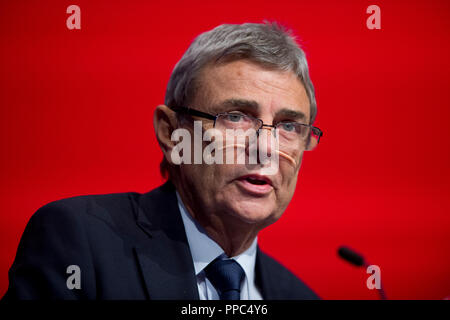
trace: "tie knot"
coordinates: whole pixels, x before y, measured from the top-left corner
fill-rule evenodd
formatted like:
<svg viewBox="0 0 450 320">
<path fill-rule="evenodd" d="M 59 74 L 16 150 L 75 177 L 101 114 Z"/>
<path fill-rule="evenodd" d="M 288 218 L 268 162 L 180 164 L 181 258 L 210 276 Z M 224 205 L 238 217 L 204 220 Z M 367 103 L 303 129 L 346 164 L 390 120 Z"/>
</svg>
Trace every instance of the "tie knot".
<svg viewBox="0 0 450 320">
<path fill-rule="evenodd" d="M 240 300 L 240 289 L 241 283 L 244 278 L 245 274 L 242 268 L 235 260 L 231 259 L 224 260 L 216 259 L 205 268 L 205 272 L 206 276 L 213 285 L 218 292 L 219 296 L 221 300 Z"/>
</svg>

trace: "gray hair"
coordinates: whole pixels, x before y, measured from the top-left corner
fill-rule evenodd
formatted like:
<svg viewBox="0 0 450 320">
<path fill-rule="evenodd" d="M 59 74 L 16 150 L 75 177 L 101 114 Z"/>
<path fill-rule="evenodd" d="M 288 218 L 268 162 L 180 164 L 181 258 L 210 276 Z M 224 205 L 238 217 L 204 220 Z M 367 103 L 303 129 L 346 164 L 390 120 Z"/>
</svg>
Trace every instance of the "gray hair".
<svg viewBox="0 0 450 320">
<path fill-rule="evenodd" d="M 314 88 L 309 76 L 307 61 L 303 51 L 296 42 L 292 32 L 276 23 L 263 22 L 265 23 L 225 24 L 221 25 L 196 37 L 174 68 L 166 89 L 165 105 L 172 107 L 188 107 L 195 97 L 197 81 L 201 70 L 209 64 L 219 64 L 244 59 L 252 61 L 270 69 L 294 72 L 301 81 L 304 86 L 310 102 L 310 125 L 314 122 L 317 112 L 317 108 Z M 168 164 L 164 158 L 161 167 L 162 176 L 166 176 Z"/>
<path fill-rule="evenodd" d="M 188 49 L 176 65 L 168 82 L 165 99 L 165 105 L 170 106 L 187 107 L 196 95 L 196 81 L 201 69 L 210 63 L 216 64 L 229 62 L 242 59 L 246 59 L 272 69 L 283 71 L 293 71 L 298 77 L 304 86 L 310 102 L 310 124 L 314 122 L 317 112 L 317 108 L 314 88 L 309 76 L 307 61 L 304 52 L 297 44 L 291 31 L 286 29 L 278 24 L 265 22 L 266 23 L 224 24 L 201 34 L 193 41 Z"/>
</svg>

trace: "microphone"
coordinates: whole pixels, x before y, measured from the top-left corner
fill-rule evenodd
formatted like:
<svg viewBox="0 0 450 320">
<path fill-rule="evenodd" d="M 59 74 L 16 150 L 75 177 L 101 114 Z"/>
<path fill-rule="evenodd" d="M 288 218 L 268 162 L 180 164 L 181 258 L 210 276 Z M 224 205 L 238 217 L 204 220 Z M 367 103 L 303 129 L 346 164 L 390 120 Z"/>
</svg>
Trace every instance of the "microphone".
<svg viewBox="0 0 450 320">
<path fill-rule="evenodd" d="M 338 248 L 338 254 L 341 258 L 354 265 L 358 267 L 362 266 L 367 267 L 364 257 L 350 248 L 346 246 L 342 246 Z"/>
<path fill-rule="evenodd" d="M 370 265 L 369 264 L 362 255 L 354 250 L 347 246 L 340 246 L 338 249 L 337 254 L 338 252 L 339 257 L 353 265 L 357 267 L 362 267 L 366 268 Z M 382 283 L 380 278 L 380 289 L 377 290 L 380 296 L 381 301 L 382 300 L 386 300 L 387 299 L 384 291 Z"/>
</svg>

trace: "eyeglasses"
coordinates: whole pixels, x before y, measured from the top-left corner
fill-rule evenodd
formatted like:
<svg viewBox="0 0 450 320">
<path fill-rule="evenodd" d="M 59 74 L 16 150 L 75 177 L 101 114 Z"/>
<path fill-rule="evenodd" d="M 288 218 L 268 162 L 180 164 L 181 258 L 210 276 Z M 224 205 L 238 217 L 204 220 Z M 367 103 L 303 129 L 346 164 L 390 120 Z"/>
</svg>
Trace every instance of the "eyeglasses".
<svg viewBox="0 0 450 320">
<path fill-rule="evenodd" d="M 323 133 L 318 127 L 293 121 L 282 121 L 274 125 L 264 124 L 262 120 L 242 113 L 232 112 L 219 113 L 215 115 L 210 114 L 190 108 L 180 107 L 171 107 L 169 108 L 175 112 L 207 119 L 214 121 L 214 128 L 225 130 L 227 129 L 238 130 L 242 129 L 243 130 L 254 129 L 258 135 L 259 131 L 264 127 L 269 128 L 273 128 L 275 136 L 279 138 L 280 146 L 286 146 L 295 147 L 297 142 L 302 142 L 308 144 L 310 139 L 313 138 L 319 143 L 320 139 L 323 135 Z"/>
</svg>

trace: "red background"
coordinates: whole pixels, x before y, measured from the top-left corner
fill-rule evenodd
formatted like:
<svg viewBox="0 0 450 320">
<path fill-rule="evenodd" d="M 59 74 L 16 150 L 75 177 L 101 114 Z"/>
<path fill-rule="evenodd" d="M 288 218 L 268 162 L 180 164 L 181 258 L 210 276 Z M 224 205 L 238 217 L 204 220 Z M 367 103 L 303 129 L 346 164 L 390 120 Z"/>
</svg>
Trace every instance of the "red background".
<svg viewBox="0 0 450 320">
<path fill-rule="evenodd" d="M 442 299 L 450 294 L 449 142 L 450 127 L 449 58 L 450 2 L 446 1 L 223 1 L 37 1 L 11 0 L 0 4 L 0 296 L 7 290 L 7 272 L 14 258 L 19 239 L 30 216 L 41 206 L 53 200 L 76 195 L 132 191 L 146 192 L 162 183 L 158 168 L 161 156 L 153 131 L 152 116 L 155 106 L 163 102 L 166 85 L 173 67 L 195 36 L 222 23 L 260 22 L 264 19 L 276 20 L 293 29 L 307 54 L 312 79 L 316 88 L 319 113 L 316 124 L 326 132 L 319 148 L 305 156 L 295 196 L 283 218 L 260 234 L 260 246 L 301 277 L 325 299 L 377 299 L 376 292 L 366 288 L 366 271 L 349 265 L 337 257 L 336 248 L 344 243 L 364 253 L 373 264 L 379 265 L 387 294 L 391 299 Z M 367 30 L 365 8 L 376 3 L 381 9 L 382 30 Z M 81 30 L 68 30 L 66 9 L 72 3 L 81 7 Z"/>
</svg>

